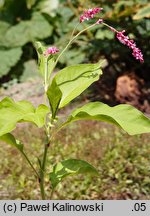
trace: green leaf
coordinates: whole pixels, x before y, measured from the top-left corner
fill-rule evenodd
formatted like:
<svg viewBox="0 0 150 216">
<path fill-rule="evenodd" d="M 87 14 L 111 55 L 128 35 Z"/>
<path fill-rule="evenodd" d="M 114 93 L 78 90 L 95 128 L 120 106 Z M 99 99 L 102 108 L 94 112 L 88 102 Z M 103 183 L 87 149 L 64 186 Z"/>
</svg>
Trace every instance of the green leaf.
<svg viewBox="0 0 150 216">
<path fill-rule="evenodd" d="M 52 29 L 52 27 L 44 17 L 40 13 L 36 12 L 34 13 L 33 14 L 32 19 L 29 21 L 22 21 L 18 24 L 9 28 L 5 36 L 5 44 L 9 47 L 22 46 L 29 42 L 33 42 L 37 39 L 43 39 L 51 35 L 53 27 Z"/>
<path fill-rule="evenodd" d="M 23 101 L 15 102 L 11 99 L 7 97 L 0 102 L 0 136 L 10 132 L 15 129 L 17 123 L 20 122 L 31 122 L 38 126 L 38 127 L 42 127 L 44 125 L 46 116 L 49 111 L 49 108 L 46 106 L 42 104 L 37 108 L 34 108 L 34 107 L 31 103 L 27 101 Z"/>
<path fill-rule="evenodd" d="M 12 146 L 16 147 L 19 151 L 23 152 L 23 145 L 20 141 L 16 140 L 14 136 L 12 134 L 8 133 L 6 134 L 5 134 L 1 136 L 0 135 L 0 140 L 1 140 L 7 143 Z"/>
<path fill-rule="evenodd" d="M 126 131 L 128 134 L 132 135 L 146 133 L 150 132 L 150 119 L 143 115 L 143 113 L 131 106 L 126 104 L 119 105 L 112 107 L 109 106 L 100 102 L 91 102 L 73 111 L 64 125 L 66 125 L 74 121 L 81 120 L 89 120 L 87 119 L 93 120 L 97 120 L 104 121 L 109 123 L 114 124 Z"/>
<path fill-rule="evenodd" d="M 36 12 L 34 13 L 33 14 L 32 19 L 30 25 L 30 29 L 32 41 L 35 41 L 35 39 L 43 39 L 47 37 L 50 37 L 52 33 L 53 29 L 52 25 L 50 25 L 48 21 L 44 18 L 44 16 L 37 12 Z"/>
<path fill-rule="evenodd" d="M 133 17 L 134 20 L 137 20 L 142 19 L 146 17 L 146 18 L 150 18 L 150 4 L 147 4 L 147 5 L 143 7 L 139 10 L 138 11 Z"/>
<path fill-rule="evenodd" d="M 59 4 L 59 0 L 54 0 L 56 1 L 52 0 L 41 0 L 43 1 L 39 1 L 39 3 L 37 5 L 36 9 L 40 10 L 42 13 L 47 13 L 49 15 L 53 15 L 51 16 L 55 15 L 54 10 L 56 10 L 58 8 Z"/>
<path fill-rule="evenodd" d="M 10 24 L 6 22 L 2 21 L 0 21 L 0 46 L 4 46 L 5 44 L 5 39 L 4 35 L 5 35 L 8 29 L 9 27 L 10 29 Z"/>
<path fill-rule="evenodd" d="M 97 63 L 98 64 L 83 64 L 72 66 L 67 67 L 63 69 L 55 75 L 50 86 L 49 86 L 47 94 L 49 99 L 50 105 L 51 105 L 55 103 L 55 105 L 53 110 L 56 114 L 57 108 L 61 108 L 65 106 L 71 101 L 79 95 L 94 82 L 98 80 L 102 72 L 100 68 L 101 64 Z"/>
<path fill-rule="evenodd" d="M 27 8 L 29 9 L 33 8 L 32 7 L 36 2 L 36 0 L 26 0 Z"/>
<path fill-rule="evenodd" d="M 5 2 L 5 0 L 0 0 L 0 8 L 2 8 Z"/>
<path fill-rule="evenodd" d="M 28 81 L 30 79 L 32 80 L 37 78 L 38 77 L 39 77 L 37 64 L 35 60 L 31 59 L 33 60 L 26 61 L 23 65 L 24 69 L 23 73 L 20 77 L 19 80 L 22 82 Z"/>
<path fill-rule="evenodd" d="M 22 49 L 20 48 L 12 48 L 14 49 L 4 50 L 0 50 L 0 77 L 4 76 L 5 75 L 10 71 L 11 67 L 13 67 L 18 62 L 21 57 L 22 53 Z"/>
<path fill-rule="evenodd" d="M 41 43 L 37 41 L 37 42 L 34 43 L 38 56 L 38 64 L 39 70 L 42 76 L 44 77 L 45 71 L 45 61 L 44 52 L 46 51 L 46 47 L 41 44 Z"/>
<path fill-rule="evenodd" d="M 80 63 L 84 61 L 85 57 L 86 54 L 81 51 L 81 48 L 80 50 L 78 49 L 71 49 L 69 50 L 65 53 L 63 55 L 60 59 L 59 62 L 62 62 L 60 63 L 68 65 L 72 65 L 75 64 L 73 65 Z"/>
<path fill-rule="evenodd" d="M 49 102 L 51 107 L 52 115 L 53 118 L 55 118 L 56 113 L 58 109 L 58 107 L 62 97 L 62 93 L 58 86 L 59 85 L 57 85 L 55 80 L 54 79 L 50 87 L 47 92 L 48 98 L 49 98 Z"/>
<path fill-rule="evenodd" d="M 36 50 L 38 55 L 38 62 L 39 70 L 42 76 L 44 77 L 45 75 L 45 67 L 47 67 L 46 64 L 48 64 L 48 81 L 49 79 L 51 74 L 55 61 L 53 56 L 51 54 L 47 59 L 44 55 L 45 50 L 46 52 L 46 47 L 41 44 L 41 42 L 38 42 L 38 41 L 34 43 L 35 45 Z"/>
<path fill-rule="evenodd" d="M 99 29 L 96 33 L 95 38 L 98 39 L 104 40 L 105 39 L 110 39 L 108 40 L 114 39 L 114 33 L 112 32 L 110 32 L 110 30 Z"/>
<path fill-rule="evenodd" d="M 43 104 L 41 104 L 35 109 L 34 107 L 34 112 L 30 113 L 27 113 L 22 120 L 26 122 L 27 120 L 27 122 L 31 122 L 35 123 L 40 129 L 43 125 L 44 127 L 46 115 L 50 112 L 49 108 Z M 22 102 L 21 100 L 20 103 Z"/>
<path fill-rule="evenodd" d="M 53 190 L 57 185 L 58 183 L 62 181 L 62 179 L 68 176 L 73 175 L 82 174 L 86 174 L 88 173 L 94 175 L 98 175 L 98 171 L 91 165 L 85 161 L 81 160 L 73 159 L 67 159 L 69 160 L 65 160 L 59 163 L 53 167 L 53 171 L 49 174 L 51 183 Z"/>
</svg>

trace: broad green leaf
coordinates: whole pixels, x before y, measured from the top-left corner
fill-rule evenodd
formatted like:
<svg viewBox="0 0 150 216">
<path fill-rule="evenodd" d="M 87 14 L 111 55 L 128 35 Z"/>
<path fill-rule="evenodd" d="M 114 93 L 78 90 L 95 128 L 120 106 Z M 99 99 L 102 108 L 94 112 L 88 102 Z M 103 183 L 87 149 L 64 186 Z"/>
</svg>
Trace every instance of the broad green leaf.
<svg viewBox="0 0 150 216">
<path fill-rule="evenodd" d="M 33 14 L 32 19 L 29 21 L 22 21 L 18 24 L 9 28 L 5 36 L 5 40 L 8 47 L 21 46 L 22 46 L 29 42 L 33 42 L 37 39 L 43 39 L 51 35 L 53 27 L 52 29 L 52 27 L 44 17 L 40 13 L 36 12 L 34 13 Z"/>
<path fill-rule="evenodd" d="M 5 2 L 5 0 L 0 0 L 0 8 L 3 7 L 3 6 Z"/>
<path fill-rule="evenodd" d="M 32 41 L 35 41 L 35 39 L 43 39 L 47 37 L 50 37 L 52 33 L 53 29 L 52 25 L 48 24 L 50 23 L 40 14 L 41 13 L 35 12 L 32 17 L 30 25 L 30 30 L 32 38 Z"/>
<path fill-rule="evenodd" d="M 34 107 L 34 112 L 28 113 L 23 117 L 22 121 L 28 122 L 32 122 L 34 123 L 40 128 L 45 124 L 45 120 L 46 116 L 49 112 L 49 108 L 43 104 L 41 104 L 35 109 Z M 22 102 L 24 101 L 20 101 L 20 103 Z"/>
<path fill-rule="evenodd" d="M 74 121 L 87 119 L 104 121 L 109 123 L 114 124 L 126 131 L 128 134 L 132 135 L 146 133 L 150 132 L 150 119 L 143 115 L 144 114 L 130 105 L 124 104 L 123 104 L 112 107 L 109 106 L 100 102 L 91 102 L 73 111 L 64 125 L 65 125 Z"/>
<path fill-rule="evenodd" d="M 52 0 L 41 0 L 43 1 L 39 1 L 39 3 L 37 5 L 36 9 L 40 10 L 41 12 L 46 13 L 49 15 L 55 15 L 54 10 L 56 10 L 58 8 L 59 4 L 59 0 L 54 0 L 56 1 Z"/>
<path fill-rule="evenodd" d="M 72 66 L 67 67 L 63 69 L 55 75 L 50 86 L 49 87 L 47 94 L 51 105 L 55 103 L 55 109 L 58 108 L 62 108 L 79 95 L 94 82 L 98 80 L 102 72 L 100 68 L 101 63 L 96 63 L 98 64 L 83 64 Z M 53 110 L 54 113 L 57 110 Z M 58 93 L 59 91 L 59 95 L 57 95 Z"/>
<path fill-rule="evenodd" d="M 59 62 L 61 62 L 63 64 L 71 65 L 75 64 L 73 65 L 80 63 L 84 61 L 85 57 L 86 54 L 80 50 L 78 49 L 71 49 L 69 50 L 65 53 L 63 55 L 60 59 Z"/>
<path fill-rule="evenodd" d="M 69 160 L 65 160 L 59 163 L 53 167 L 53 171 L 49 174 L 52 187 L 53 188 L 55 188 L 59 182 L 61 182 L 63 178 L 64 178 L 71 175 L 84 174 L 89 174 L 87 173 L 94 175 L 98 175 L 98 171 L 91 165 L 85 161 L 81 160 L 73 159 L 67 159 Z"/>
<path fill-rule="evenodd" d="M 22 49 L 18 47 L 19 48 L 15 48 L 6 50 L 0 50 L 0 77 L 4 76 L 5 75 L 10 71 L 11 67 L 12 67 L 18 62 L 21 57 L 22 53 Z"/>
<path fill-rule="evenodd" d="M 26 0 L 27 8 L 29 9 L 33 8 L 32 7 L 36 2 L 36 0 Z"/>
<path fill-rule="evenodd" d="M 5 43 L 5 39 L 4 35 L 5 35 L 7 31 L 10 26 L 10 24 L 6 22 L 2 21 L 0 21 L 0 46 L 5 46 L 6 44 Z"/>
<path fill-rule="evenodd" d="M 38 69 L 36 61 L 32 59 L 33 60 L 26 61 L 23 65 L 24 69 L 23 73 L 20 77 L 19 80 L 22 82 L 24 82 L 30 79 L 32 79 L 32 80 L 37 78 L 38 77 L 39 77 Z"/>
<path fill-rule="evenodd" d="M 39 127 L 41 127 L 44 125 L 46 116 L 49 111 L 49 108 L 46 106 L 42 104 L 37 108 L 34 108 L 34 107 L 31 103 L 27 101 L 23 101 L 15 102 L 11 99 L 7 97 L 0 102 L 0 136 L 10 132 L 15 129 L 17 123 L 20 122 L 31 122 L 35 124 Z"/>
<path fill-rule="evenodd" d="M 143 7 L 139 10 L 138 11 L 133 17 L 134 20 L 137 20 L 142 19 L 146 17 L 146 18 L 150 18 L 150 4 L 147 5 Z"/>
<path fill-rule="evenodd" d="M 12 134 L 8 133 L 6 134 L 5 134 L 1 136 L 0 135 L 0 140 L 1 140 L 9 144 L 10 145 L 15 147 L 22 152 L 23 152 L 23 145 L 20 141 L 16 140 L 14 136 Z"/>
</svg>

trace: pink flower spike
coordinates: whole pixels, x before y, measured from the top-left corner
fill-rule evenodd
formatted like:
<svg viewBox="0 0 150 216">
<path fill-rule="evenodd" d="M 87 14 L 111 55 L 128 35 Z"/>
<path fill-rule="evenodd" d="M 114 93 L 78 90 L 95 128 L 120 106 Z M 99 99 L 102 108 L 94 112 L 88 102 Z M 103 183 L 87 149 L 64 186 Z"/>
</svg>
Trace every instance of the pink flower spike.
<svg viewBox="0 0 150 216">
<path fill-rule="evenodd" d="M 132 54 L 138 61 L 139 59 L 142 64 L 144 62 L 143 55 L 140 49 L 136 47 L 136 45 L 134 41 L 129 39 L 129 37 L 124 35 L 125 31 L 124 29 L 122 32 L 117 32 L 116 36 L 119 41 L 123 44 L 128 46 L 133 51 Z"/>
<path fill-rule="evenodd" d="M 89 9 L 84 11 L 84 12 L 80 17 L 80 23 L 81 23 L 86 20 L 88 20 L 94 18 L 94 15 L 100 12 L 102 12 L 100 11 L 104 9 L 102 8 L 92 8 L 94 9 Z"/>
<path fill-rule="evenodd" d="M 44 52 L 44 56 L 46 56 L 46 57 L 51 54 L 56 54 L 54 53 L 60 52 L 58 51 L 60 50 L 55 47 L 50 47 Z"/>
<path fill-rule="evenodd" d="M 98 19 L 96 23 L 97 24 L 99 24 L 103 23 L 103 19 Z"/>
</svg>

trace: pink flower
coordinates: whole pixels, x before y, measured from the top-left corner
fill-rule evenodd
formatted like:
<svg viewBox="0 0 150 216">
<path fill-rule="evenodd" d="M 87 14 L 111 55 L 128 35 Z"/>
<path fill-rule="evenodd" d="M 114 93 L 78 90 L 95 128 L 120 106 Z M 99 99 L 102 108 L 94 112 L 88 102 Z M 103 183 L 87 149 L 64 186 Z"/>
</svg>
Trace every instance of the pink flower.
<svg viewBox="0 0 150 216">
<path fill-rule="evenodd" d="M 98 19 L 96 23 L 97 24 L 99 24 L 103 23 L 103 19 Z"/>
<path fill-rule="evenodd" d="M 60 52 L 58 51 L 60 50 L 55 47 L 50 47 L 44 52 L 44 56 L 46 56 L 46 57 L 51 54 L 56 54 L 54 53 Z"/>
<path fill-rule="evenodd" d="M 98 13 L 102 10 L 104 9 L 102 8 L 92 8 L 94 9 L 89 9 L 84 11 L 84 12 L 80 17 L 80 23 L 81 23 L 86 20 L 88 20 L 94 18 L 94 15 Z"/>
<path fill-rule="evenodd" d="M 144 54 L 142 54 L 140 49 L 136 47 L 136 45 L 134 41 L 129 39 L 129 37 L 124 35 L 125 31 L 124 29 L 122 32 L 119 32 L 115 31 L 117 32 L 116 35 L 117 39 L 123 44 L 128 46 L 133 51 L 132 54 L 138 61 L 139 59 L 142 64 L 144 62 L 143 55 Z"/>
</svg>

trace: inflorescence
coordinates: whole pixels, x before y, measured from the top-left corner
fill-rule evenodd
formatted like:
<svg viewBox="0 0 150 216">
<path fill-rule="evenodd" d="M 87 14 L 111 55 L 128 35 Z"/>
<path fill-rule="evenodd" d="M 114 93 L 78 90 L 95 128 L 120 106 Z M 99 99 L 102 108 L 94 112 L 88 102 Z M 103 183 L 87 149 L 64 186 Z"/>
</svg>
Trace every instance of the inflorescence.
<svg viewBox="0 0 150 216">
<path fill-rule="evenodd" d="M 49 47 L 44 53 L 45 58 L 46 57 L 51 54 L 54 54 L 59 52 L 59 49 L 55 47 Z"/>
<path fill-rule="evenodd" d="M 132 49 L 132 55 L 138 60 L 142 63 L 144 62 L 143 55 L 140 49 L 136 47 L 136 43 L 132 40 L 128 38 L 130 37 L 124 35 L 125 31 L 126 30 L 124 30 L 120 32 L 116 30 L 116 29 L 105 23 L 104 23 L 103 19 L 99 18 L 95 23 L 95 25 L 100 24 L 102 24 L 106 26 L 112 31 L 116 34 L 116 38 L 123 44 L 127 46 L 131 49 Z M 102 8 L 100 8 L 96 7 L 96 8 L 85 10 L 84 11 L 82 15 L 80 17 L 80 23 L 84 22 L 85 20 L 89 20 L 95 18 L 93 17 L 104 9 Z M 55 47 L 50 47 L 44 52 L 44 56 L 46 56 L 46 57 L 51 54 L 54 54 L 60 51 Z"/>
</svg>

